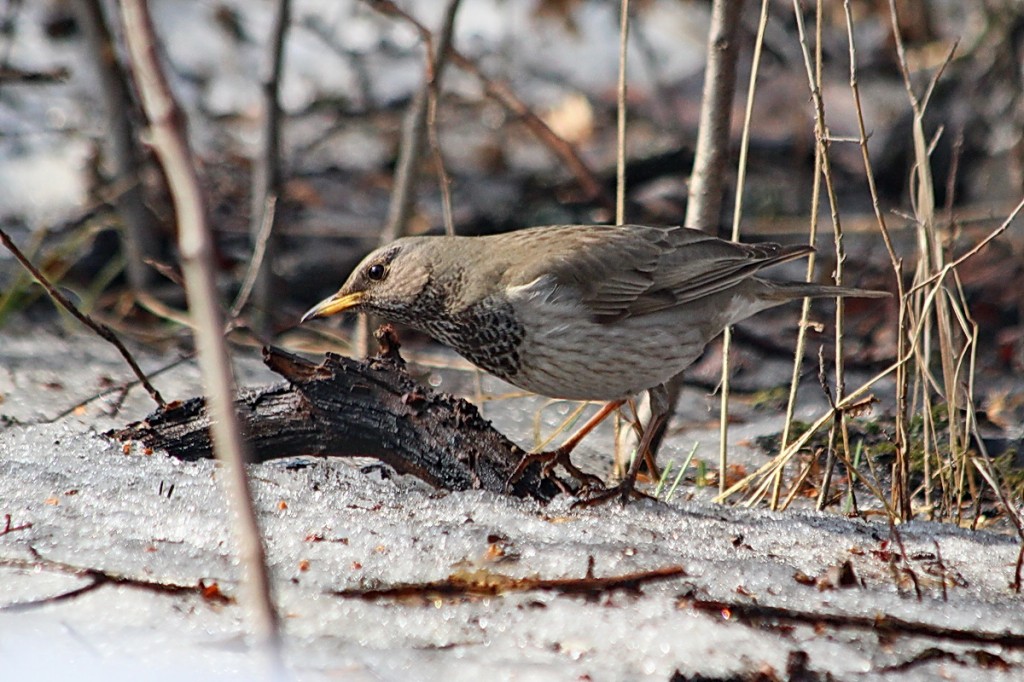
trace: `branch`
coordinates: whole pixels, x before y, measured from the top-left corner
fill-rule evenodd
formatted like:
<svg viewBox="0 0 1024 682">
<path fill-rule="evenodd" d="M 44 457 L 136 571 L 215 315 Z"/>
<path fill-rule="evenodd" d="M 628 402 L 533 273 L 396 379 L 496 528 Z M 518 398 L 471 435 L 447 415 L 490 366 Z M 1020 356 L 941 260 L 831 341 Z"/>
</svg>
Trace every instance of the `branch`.
<svg viewBox="0 0 1024 682">
<path fill-rule="evenodd" d="M 276 250 L 273 227 L 277 213 L 276 201 L 282 194 L 281 149 L 281 109 L 279 99 L 279 86 L 283 69 L 283 58 L 285 37 L 291 14 L 291 0 L 277 0 L 268 41 L 267 62 L 263 69 L 261 86 L 263 103 L 262 118 L 262 148 L 254 161 L 250 223 L 250 240 L 253 250 L 251 269 L 254 273 L 252 326 L 259 335 L 266 335 L 272 332 L 273 297 L 280 295 L 274 285 L 273 257 Z"/>
<path fill-rule="evenodd" d="M 476 77 L 480 82 L 486 94 L 496 100 L 512 113 L 519 117 L 532 133 L 566 164 L 584 192 L 586 199 L 595 201 L 613 212 L 615 203 L 608 195 L 603 186 L 573 146 L 557 134 L 504 84 L 493 80 L 483 74 L 474 62 L 453 48 L 448 55 L 454 65 Z M 365 0 L 369 6 L 383 14 L 400 18 L 410 24 L 426 43 L 433 40 L 431 31 L 390 0 Z"/>
<path fill-rule="evenodd" d="M 555 482 L 541 476 L 540 465 L 533 465 L 506 490 L 506 484 L 524 452 L 492 427 L 471 403 L 419 386 L 406 371 L 392 332 L 386 330 L 383 337 L 384 354 L 363 362 L 331 354 L 319 365 L 275 348 L 264 349 L 264 363 L 290 383 L 241 391 L 234 400 L 254 462 L 294 456 L 375 457 L 401 473 L 413 475 L 439 488 L 453 490 L 479 489 L 548 501 L 560 490 Z M 171 455 L 188 461 L 212 457 L 209 429 L 211 419 L 202 398 L 195 398 L 160 410 L 143 420 L 107 435 L 122 441 L 138 441 L 145 447 L 165 450 Z"/>
<path fill-rule="evenodd" d="M 133 291 L 137 296 L 152 286 L 155 274 L 146 264 L 146 259 L 160 259 L 162 245 L 155 218 L 147 205 L 144 189 L 141 180 L 147 165 L 136 138 L 136 128 L 143 117 L 131 93 L 127 75 L 116 48 L 102 0 L 83 0 L 72 4 L 76 9 L 89 45 L 89 50 L 96 63 L 108 124 L 106 141 L 109 151 L 114 183 L 122 185 L 124 189 L 111 199 L 122 222 L 120 233 L 126 263 L 125 271 Z"/>
<path fill-rule="evenodd" d="M 165 402 L 160 394 L 150 382 L 133 357 L 111 328 L 104 324 L 95 321 L 90 317 L 82 312 L 50 282 L 40 270 L 35 267 L 4 231 L 0 228 L 0 241 L 31 274 L 53 300 L 85 325 L 94 331 L 102 338 L 114 345 L 133 371 L 152 398 L 159 406 L 163 406 Z"/>
<path fill-rule="evenodd" d="M 245 460 L 236 414 L 232 403 L 233 381 L 223 334 L 223 323 L 216 292 L 213 245 L 200 186 L 187 139 L 184 116 L 173 96 L 158 59 L 155 31 L 145 0 L 124 0 L 121 4 L 127 42 L 141 99 L 151 124 L 151 143 L 166 173 L 178 221 L 178 242 L 190 313 L 195 323 L 195 335 L 200 368 L 214 417 L 212 430 L 218 457 L 223 465 L 225 491 L 232 512 L 240 562 L 245 572 L 240 586 L 262 649 L 266 646 L 272 667 L 280 669 L 280 638 L 277 619 L 272 603 L 264 553 L 244 467 Z"/>
</svg>

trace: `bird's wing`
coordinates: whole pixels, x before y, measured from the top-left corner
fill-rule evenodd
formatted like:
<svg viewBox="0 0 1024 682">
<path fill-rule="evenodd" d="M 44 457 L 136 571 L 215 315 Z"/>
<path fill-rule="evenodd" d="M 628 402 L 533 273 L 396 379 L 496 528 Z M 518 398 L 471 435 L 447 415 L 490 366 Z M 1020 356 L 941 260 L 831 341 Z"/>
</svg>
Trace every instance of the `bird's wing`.
<svg viewBox="0 0 1024 682">
<path fill-rule="evenodd" d="M 638 315 L 650 313 L 702 299 L 734 287 L 763 268 L 801 257 L 813 251 L 811 247 L 803 246 L 784 247 L 776 243 L 743 244 L 720 239 L 694 229 L 678 228 L 670 231 L 669 235 L 672 245 L 664 254 L 656 271 L 656 277 L 649 290 L 640 295 L 627 311 L 627 315 Z"/>
<path fill-rule="evenodd" d="M 806 247 L 785 249 L 775 244 L 747 245 L 722 240 L 698 230 L 680 227 L 663 228 L 640 226 L 575 226 L 551 228 L 536 232 L 538 258 L 518 273 L 518 284 L 525 284 L 545 276 L 554 279 L 554 296 L 571 296 L 588 309 L 597 321 L 610 322 L 628 317 L 652 313 L 706 297 L 730 288 L 764 267 L 803 255 L 810 250 Z M 577 240 L 557 239 L 555 232 L 576 230 Z"/>
<path fill-rule="evenodd" d="M 528 286 L 538 281 L 545 287 L 552 287 L 550 294 L 553 300 L 567 300 L 585 306 L 595 318 L 604 319 L 618 318 L 646 292 L 650 290 L 655 281 L 657 266 L 670 246 L 666 238 L 668 229 L 637 226 L 581 225 L 540 228 L 529 231 L 530 251 L 536 255 L 532 261 L 519 264 L 509 275 L 509 286 Z M 521 239 L 526 233 L 509 233 L 509 235 L 519 234 Z"/>
</svg>

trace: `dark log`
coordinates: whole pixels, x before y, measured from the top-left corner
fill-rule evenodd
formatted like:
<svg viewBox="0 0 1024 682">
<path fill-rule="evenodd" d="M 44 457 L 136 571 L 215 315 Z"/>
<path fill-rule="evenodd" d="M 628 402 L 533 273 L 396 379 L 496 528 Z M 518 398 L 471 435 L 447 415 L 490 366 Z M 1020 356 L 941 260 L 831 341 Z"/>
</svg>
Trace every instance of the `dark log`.
<svg viewBox="0 0 1024 682">
<path fill-rule="evenodd" d="M 254 462 L 297 456 L 374 457 L 401 473 L 411 474 L 439 488 L 453 490 L 481 489 L 548 501 L 560 491 L 555 481 L 541 475 L 540 465 L 531 465 L 511 486 L 505 486 L 524 451 L 495 430 L 468 401 L 422 387 L 406 372 L 392 331 L 387 330 L 378 335 L 383 352 L 365 362 L 330 354 L 319 365 L 274 347 L 264 348 L 264 363 L 289 383 L 242 390 L 234 400 L 246 432 L 250 456 Z M 134 441 L 188 461 L 213 457 L 205 400 L 200 397 L 168 404 L 142 420 L 106 434 L 121 441 Z"/>
</svg>

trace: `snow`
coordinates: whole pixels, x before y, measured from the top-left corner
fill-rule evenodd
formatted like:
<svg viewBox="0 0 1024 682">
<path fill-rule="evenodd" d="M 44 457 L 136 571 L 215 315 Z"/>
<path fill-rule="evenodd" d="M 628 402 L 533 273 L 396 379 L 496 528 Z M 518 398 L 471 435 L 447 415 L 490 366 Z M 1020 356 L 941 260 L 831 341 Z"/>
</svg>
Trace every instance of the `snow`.
<svg viewBox="0 0 1024 682">
<path fill-rule="evenodd" d="M 1009 589 L 1019 544 L 1007 535 L 915 521 L 898 528 L 923 594 L 919 602 L 909 585 L 897 585 L 883 549 L 896 550 L 887 524 L 807 511 L 774 512 L 714 505 L 703 496 L 574 511 L 563 497 L 546 506 L 485 492 L 441 493 L 413 479 L 362 472 L 354 461 L 309 459 L 252 466 L 250 472 L 284 627 L 289 673 L 296 679 L 321 680 L 340 674 L 379 680 L 480 679 L 668 679 L 676 672 L 726 678 L 769 668 L 782 675 L 792 651 L 807 652 L 810 670 L 854 680 L 888 679 L 887 670 L 900 670 L 904 679 L 1012 679 L 1024 656 L 1020 649 L 835 626 L 759 626 L 688 607 L 687 598 L 759 604 L 815 613 L 886 617 L 950 628 L 1021 633 L 1024 625 L 1021 597 Z M 143 580 L 191 585 L 216 582 L 225 594 L 236 594 L 238 577 L 216 465 L 128 451 L 97 432 L 144 415 L 147 401 L 140 396 L 112 418 L 91 404 L 83 414 L 49 423 L 15 424 L 0 432 L 0 513 L 30 527 L 0 536 L 0 656 L 16 679 L 73 675 L 85 679 L 128 679 L 142 670 L 164 678 L 251 679 L 261 670 L 246 651 L 240 607 L 112 584 L 68 600 L 24 606 L 85 584 L 85 579 L 30 565 L 54 561 Z M 510 592 L 500 596 L 459 600 L 369 601 L 336 595 L 339 591 L 443 580 L 456 572 L 478 570 L 521 578 L 583 578 L 592 556 L 597 577 L 682 565 L 686 576 L 644 585 L 639 595 L 616 590 L 592 599 L 543 591 Z M 63 378 L 67 391 L 41 388 L 51 375 L 24 357 L 29 339 L 7 331 L 0 346 L 0 364 L 6 368 L 0 411 L 26 422 L 80 397 L 77 387 L 95 387 L 99 374 L 123 375 L 105 344 L 85 336 L 37 333 L 31 344 L 75 350 L 77 361 Z M 863 587 L 822 590 L 795 580 L 799 572 L 815 578 L 848 560 Z M 511 436 L 528 442 L 531 410 L 496 400 L 485 411 L 504 425 L 518 424 Z M 160 376 L 158 384 L 172 399 L 198 392 L 194 370 L 186 368 Z M 1012 666 L 1008 672 L 972 663 L 984 651 Z M 240 362 L 245 383 L 265 379 L 251 361 Z M 693 433 L 670 437 L 675 448 L 688 451 Z M 590 456 L 603 451 L 611 439 L 595 435 Z M 544 426 L 549 429 L 562 410 L 548 410 Z M 141 354 L 144 367 L 168 360 Z M 935 649 L 949 655 L 915 662 Z M 949 601 L 941 595 L 944 570 Z M 503 552 L 488 551 L 496 539 Z"/>
</svg>

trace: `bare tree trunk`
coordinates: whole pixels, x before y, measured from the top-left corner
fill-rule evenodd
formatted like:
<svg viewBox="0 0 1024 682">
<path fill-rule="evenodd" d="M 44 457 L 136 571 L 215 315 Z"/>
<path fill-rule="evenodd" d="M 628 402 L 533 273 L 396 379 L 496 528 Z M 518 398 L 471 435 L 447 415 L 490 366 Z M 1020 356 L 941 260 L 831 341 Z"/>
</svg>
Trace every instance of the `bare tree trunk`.
<svg viewBox="0 0 1024 682">
<path fill-rule="evenodd" d="M 267 63 L 261 76 L 263 96 L 263 149 L 254 161 L 250 229 L 250 240 L 254 255 L 262 253 L 264 257 L 258 262 L 253 291 L 251 324 L 258 336 L 269 337 L 273 329 L 273 297 L 277 295 L 277 279 L 272 269 L 278 241 L 273 231 L 282 183 L 281 158 L 281 112 L 278 94 L 283 64 L 284 41 L 291 14 L 291 0 L 278 0 L 267 45 Z"/>
<path fill-rule="evenodd" d="M 511 477 L 525 453 L 482 418 L 476 407 L 466 401 L 419 386 L 407 372 L 392 331 L 386 326 L 381 336 L 383 353 L 365 362 L 330 354 L 321 365 L 274 348 L 264 348 L 264 362 L 288 382 L 280 385 L 242 390 L 234 400 L 255 462 L 296 456 L 375 457 L 402 473 L 413 475 L 441 489 L 457 490 L 478 489 L 547 501 L 559 493 L 559 484 L 542 473 L 542 464 L 532 464 L 509 484 Z M 209 458 L 213 451 L 209 431 L 211 415 L 202 397 L 174 403 L 119 431 L 108 434 L 122 441 L 135 441 L 186 460 Z"/>
<path fill-rule="evenodd" d="M 162 247 L 155 217 L 146 205 L 141 178 L 144 165 L 143 154 L 136 141 L 136 127 L 142 124 L 144 116 L 133 99 L 122 65 L 118 59 L 109 24 L 99 0 L 79 0 L 75 4 L 77 15 L 87 38 L 90 52 L 95 60 L 109 124 L 109 141 L 108 148 L 116 191 L 113 203 L 121 220 L 120 231 L 126 274 L 129 284 L 135 292 L 145 292 L 152 283 L 156 272 L 145 263 L 147 259 L 160 260 Z"/>
</svg>

